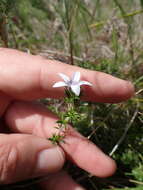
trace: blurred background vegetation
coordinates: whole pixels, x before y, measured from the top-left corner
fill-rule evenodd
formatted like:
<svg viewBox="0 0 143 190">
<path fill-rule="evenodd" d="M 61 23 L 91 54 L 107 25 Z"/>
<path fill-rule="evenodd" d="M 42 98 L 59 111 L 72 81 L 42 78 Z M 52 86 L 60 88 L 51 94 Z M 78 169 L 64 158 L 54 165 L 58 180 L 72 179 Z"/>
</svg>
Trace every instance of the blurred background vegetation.
<svg viewBox="0 0 143 190">
<path fill-rule="evenodd" d="M 135 96 L 129 101 L 118 104 L 106 104 L 81 102 L 79 109 L 80 113 L 85 117 L 79 122 L 74 124 L 80 132 L 99 146 L 106 153 L 112 156 L 116 161 L 118 165 L 117 172 L 112 177 L 104 179 L 100 179 L 85 172 L 75 166 L 70 165 L 69 173 L 81 184 L 89 190 L 100 190 L 111 189 L 116 190 L 120 189 L 135 190 L 143 190 L 143 13 L 143 0 L 71 0 L 0 0 L 0 43 L 1 47 L 7 47 L 14 48 L 34 54 L 38 54 L 50 59 L 54 59 L 59 60 L 68 64 L 78 65 L 85 68 L 102 71 L 133 82 L 135 86 L 136 90 Z M 52 109 L 57 103 L 57 101 L 48 100 L 42 100 Z M 18 189 L 15 185 L 1 187 L 4 189 Z M 20 190 L 23 187 L 18 186 Z M 30 186 L 29 189 L 35 189 Z M 58 112 L 58 109 L 53 111 Z"/>
</svg>

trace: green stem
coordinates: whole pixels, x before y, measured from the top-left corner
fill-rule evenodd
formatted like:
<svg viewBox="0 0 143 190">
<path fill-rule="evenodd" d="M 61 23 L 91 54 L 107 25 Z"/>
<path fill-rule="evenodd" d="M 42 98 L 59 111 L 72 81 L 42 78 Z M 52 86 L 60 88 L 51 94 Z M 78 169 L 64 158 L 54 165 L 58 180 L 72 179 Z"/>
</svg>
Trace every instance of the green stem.
<svg viewBox="0 0 143 190">
<path fill-rule="evenodd" d="M 123 14 L 116 19 L 121 19 L 130 17 L 135 16 L 139 14 L 143 13 L 143 9 L 139 10 L 137 10 L 130 13 L 124 14 Z M 108 20 L 102 20 L 102 21 L 94 23 L 88 26 L 91 28 L 98 27 L 100 27 L 107 23 Z"/>
</svg>

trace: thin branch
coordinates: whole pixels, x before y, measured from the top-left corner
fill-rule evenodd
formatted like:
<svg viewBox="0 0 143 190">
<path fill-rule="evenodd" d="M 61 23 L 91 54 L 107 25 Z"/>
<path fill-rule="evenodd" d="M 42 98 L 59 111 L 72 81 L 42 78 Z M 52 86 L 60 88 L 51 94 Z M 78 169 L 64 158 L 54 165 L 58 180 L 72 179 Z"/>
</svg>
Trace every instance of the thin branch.
<svg viewBox="0 0 143 190">
<path fill-rule="evenodd" d="M 70 56 L 70 54 L 66 53 L 68 54 L 60 52 L 51 50 L 44 50 L 44 51 L 39 54 L 39 55 L 43 56 L 47 56 L 48 58 L 48 56 L 51 58 L 55 59 L 55 57 L 59 57 L 60 59 L 60 55 L 62 58 L 62 56 L 66 58 L 69 58 Z M 73 56 L 73 58 L 74 60 L 82 62 L 86 60 L 85 59 L 75 56 Z M 52 55 L 50 56 L 48 55 Z"/>
<path fill-rule="evenodd" d="M 131 179 L 129 179 L 130 182 L 135 183 L 139 185 L 143 185 L 143 182 Z"/>
<path fill-rule="evenodd" d="M 137 108 L 134 113 L 130 121 L 127 125 L 122 136 L 121 137 L 118 141 L 117 143 L 113 148 L 109 155 L 112 156 L 118 148 L 119 146 L 124 140 L 126 136 L 128 131 L 132 125 L 138 113 L 138 108 Z"/>
</svg>

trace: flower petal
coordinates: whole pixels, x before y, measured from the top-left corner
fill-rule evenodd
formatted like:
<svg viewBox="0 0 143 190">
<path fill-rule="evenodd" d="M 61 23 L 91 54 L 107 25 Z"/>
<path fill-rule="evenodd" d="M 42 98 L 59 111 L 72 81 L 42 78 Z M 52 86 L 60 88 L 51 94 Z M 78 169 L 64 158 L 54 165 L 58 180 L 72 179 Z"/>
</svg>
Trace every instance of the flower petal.
<svg viewBox="0 0 143 190">
<path fill-rule="evenodd" d="M 80 85 L 71 85 L 71 89 L 78 97 L 80 94 Z"/>
<path fill-rule="evenodd" d="M 75 72 L 72 77 L 72 82 L 75 83 L 79 82 L 80 78 L 80 72 Z"/>
<path fill-rule="evenodd" d="M 87 85 L 92 86 L 92 84 L 90 82 L 86 81 L 80 81 L 79 83 L 80 87 L 82 85 Z"/>
<path fill-rule="evenodd" d="M 59 76 L 66 82 L 64 83 L 68 83 L 70 80 L 70 78 L 66 75 L 62 73 L 59 73 Z"/>
<path fill-rule="evenodd" d="M 63 87 L 68 85 L 64 82 L 60 81 L 61 82 L 57 82 L 52 86 L 55 87 Z"/>
</svg>

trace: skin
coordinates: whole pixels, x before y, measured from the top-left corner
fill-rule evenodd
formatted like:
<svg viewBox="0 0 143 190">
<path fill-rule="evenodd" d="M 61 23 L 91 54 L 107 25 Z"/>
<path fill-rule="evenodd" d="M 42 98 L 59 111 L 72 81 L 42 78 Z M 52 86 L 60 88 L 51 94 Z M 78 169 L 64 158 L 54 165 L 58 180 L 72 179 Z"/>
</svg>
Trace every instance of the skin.
<svg viewBox="0 0 143 190">
<path fill-rule="evenodd" d="M 46 181 L 40 185 L 42 189 L 53 190 L 64 190 L 65 186 L 70 190 L 82 190 L 84 189 L 70 178 L 67 173 L 61 171 L 62 168 L 66 159 L 68 159 L 75 163 L 76 165 L 90 173 L 99 177 L 106 177 L 111 175 L 115 172 L 116 166 L 115 162 L 101 151 L 98 147 L 89 141 L 70 126 L 70 129 L 65 139 L 66 143 L 62 143 L 58 146 L 52 145 L 46 138 L 50 137 L 58 129 L 55 129 L 55 123 L 58 118 L 54 115 L 43 106 L 34 101 L 40 98 L 62 98 L 64 95 L 64 88 L 52 88 L 53 84 L 61 79 L 57 74 L 61 72 L 71 77 L 74 71 L 80 71 L 82 76 L 81 80 L 89 81 L 94 86 L 83 86 L 84 92 L 84 100 L 100 102 L 117 103 L 129 99 L 134 93 L 134 87 L 130 82 L 122 80 L 101 72 L 92 71 L 55 61 L 47 60 L 41 57 L 32 55 L 15 50 L 0 48 L 0 113 L 1 117 L 0 130 L 0 183 L 11 183 L 32 177 L 41 176 L 48 176 Z"/>
</svg>

